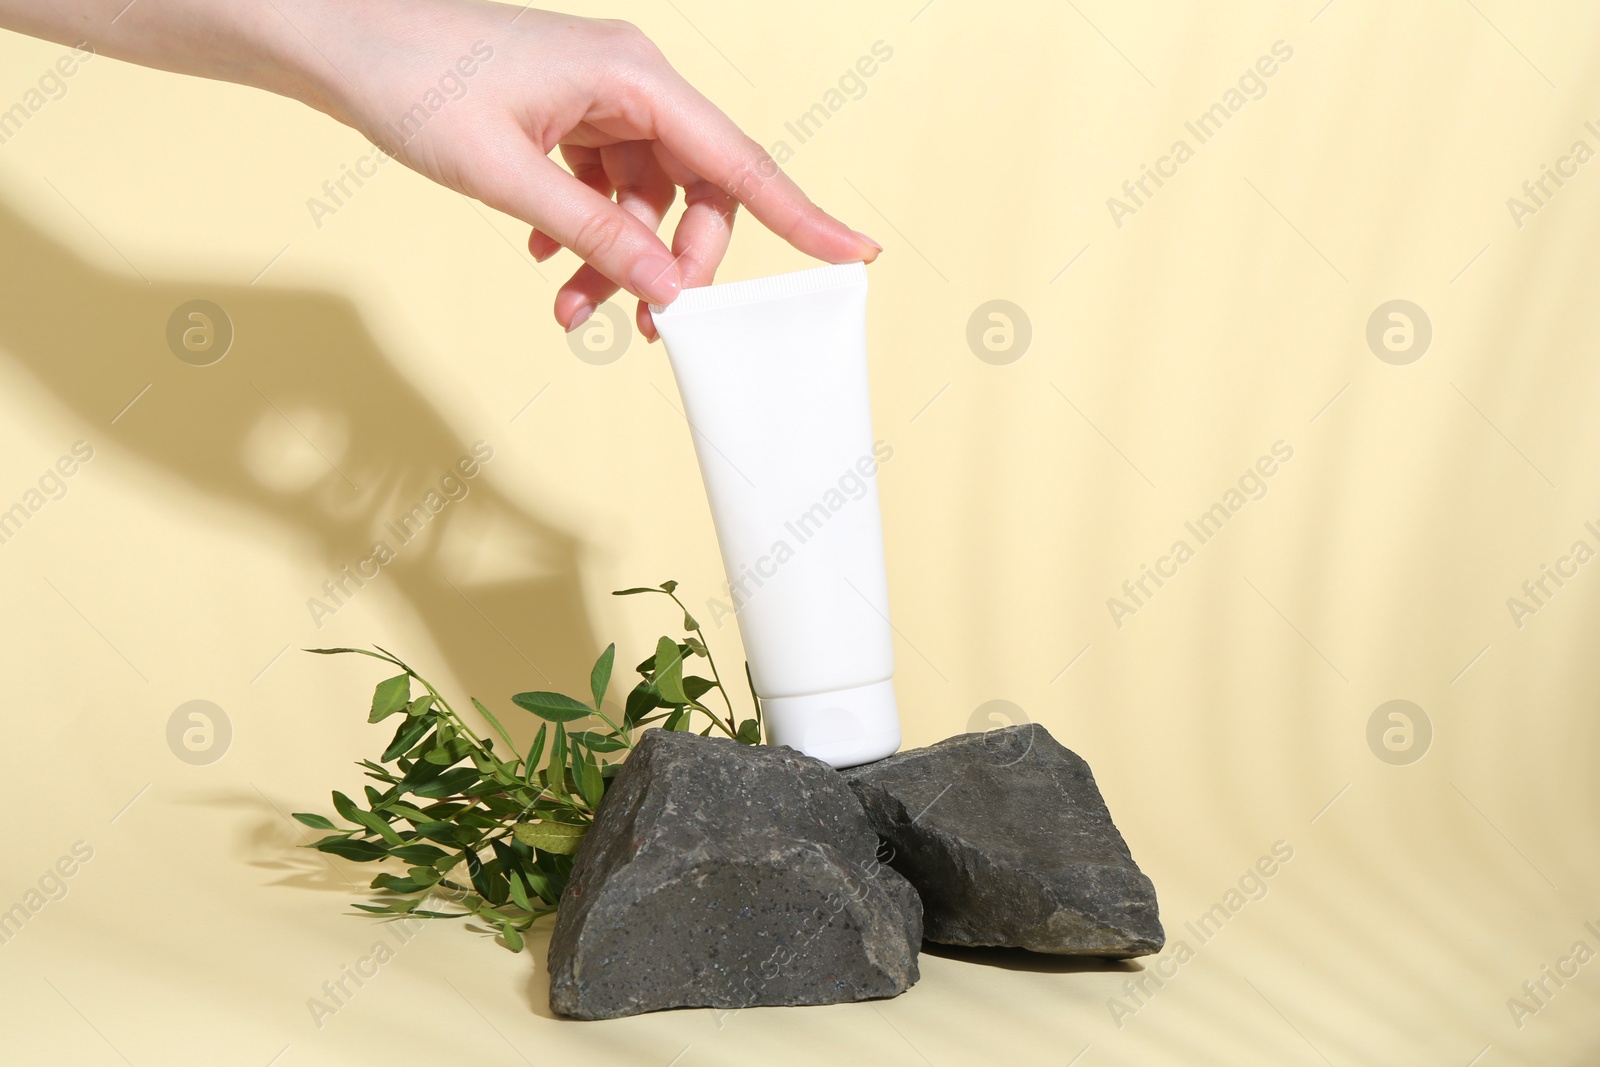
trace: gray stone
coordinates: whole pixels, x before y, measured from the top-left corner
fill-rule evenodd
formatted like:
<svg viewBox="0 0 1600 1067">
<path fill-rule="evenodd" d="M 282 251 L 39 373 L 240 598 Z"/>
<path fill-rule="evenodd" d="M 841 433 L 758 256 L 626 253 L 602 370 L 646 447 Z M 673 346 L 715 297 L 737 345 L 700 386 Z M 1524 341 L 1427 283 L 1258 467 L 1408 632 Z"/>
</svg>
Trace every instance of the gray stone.
<svg viewBox="0 0 1600 1067">
<path fill-rule="evenodd" d="M 847 783 L 825 764 L 791 749 L 741 745 L 729 740 L 652 729 L 644 734 L 614 780 L 579 851 L 558 912 L 548 957 L 551 1005 L 557 1013 L 585 1019 L 612 1018 L 668 1008 L 822 1004 L 894 996 L 916 982 L 922 930 L 921 904 L 910 884 L 876 857 L 879 841 Z"/>
<path fill-rule="evenodd" d="M 1159 952 L 1165 941 L 1152 882 L 1140 870 L 1113 822 L 1087 762 L 1055 741 L 1043 727 L 1026 723 L 984 733 L 967 734 L 843 772 L 860 798 L 874 827 L 894 851 L 890 863 L 916 887 L 924 907 L 925 937 L 935 943 L 970 946 L 1008 946 L 1055 954 L 1124 958 Z"/>
</svg>

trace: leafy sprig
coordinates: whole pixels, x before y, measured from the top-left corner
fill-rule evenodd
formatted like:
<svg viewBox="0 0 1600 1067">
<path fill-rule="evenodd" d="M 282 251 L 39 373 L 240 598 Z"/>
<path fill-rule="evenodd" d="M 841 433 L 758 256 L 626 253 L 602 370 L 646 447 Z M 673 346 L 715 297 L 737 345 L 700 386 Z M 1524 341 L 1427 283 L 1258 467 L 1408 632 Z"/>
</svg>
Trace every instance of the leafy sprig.
<svg viewBox="0 0 1600 1067">
<path fill-rule="evenodd" d="M 614 595 L 657 593 L 670 597 L 683 613 L 684 638 L 660 637 L 654 654 L 635 667 L 641 679 L 627 696 L 620 723 L 602 706 L 613 675 L 615 644 L 602 651 L 590 673 L 590 703 L 557 692 L 524 692 L 510 697 L 513 705 L 543 720 L 524 754 L 494 713 L 474 697 L 471 702 L 493 733 L 481 737 L 432 684 L 401 659 L 381 647 L 308 649 L 320 655 L 355 654 L 382 660 L 402 672 L 377 683 L 367 720 L 373 724 L 403 716 L 378 759 L 357 762 L 379 786 L 364 786 L 364 806 L 340 791 L 332 792 L 333 808 L 346 826 L 318 813 L 296 813 L 293 817 L 308 827 L 332 832 L 305 847 L 358 862 L 402 861 L 406 874 L 385 871 L 373 878 L 374 902 L 353 905 L 364 913 L 425 918 L 475 917 L 498 929 L 507 948 L 520 952 L 524 934 L 538 918 L 554 912 L 571 873 L 573 858 L 620 763 L 606 758 L 634 747 L 637 730 L 649 726 L 682 731 L 695 729 L 697 714 L 709 720 L 700 734 L 718 729 L 742 743 L 758 744 L 761 737 L 761 705 L 750 686 L 755 715 L 740 722 L 698 624 L 676 595 L 677 582 L 622 590 Z M 704 658 L 711 678 L 688 673 L 691 659 Z M 727 715 L 712 710 L 703 700 L 717 689 Z"/>
</svg>

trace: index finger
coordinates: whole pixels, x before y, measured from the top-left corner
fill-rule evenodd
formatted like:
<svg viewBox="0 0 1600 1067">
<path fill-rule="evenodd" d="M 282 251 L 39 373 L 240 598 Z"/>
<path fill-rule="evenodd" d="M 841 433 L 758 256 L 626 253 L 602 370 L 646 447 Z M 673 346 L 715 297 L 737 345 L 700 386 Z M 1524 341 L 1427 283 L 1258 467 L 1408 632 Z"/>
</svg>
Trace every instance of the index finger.
<svg viewBox="0 0 1600 1067">
<path fill-rule="evenodd" d="M 711 102 L 680 78 L 678 91 L 653 98 L 657 137 L 677 159 L 742 203 L 757 220 L 799 250 L 820 260 L 837 263 L 859 260 L 873 261 L 882 246 L 823 211 L 784 173 L 772 157 Z"/>
</svg>

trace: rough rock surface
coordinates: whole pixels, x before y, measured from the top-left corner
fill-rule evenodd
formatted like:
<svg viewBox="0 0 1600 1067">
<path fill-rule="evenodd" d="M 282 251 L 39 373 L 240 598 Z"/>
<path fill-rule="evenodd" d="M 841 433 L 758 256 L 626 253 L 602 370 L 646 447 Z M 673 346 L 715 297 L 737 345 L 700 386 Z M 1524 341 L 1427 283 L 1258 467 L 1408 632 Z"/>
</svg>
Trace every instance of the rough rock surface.
<svg viewBox="0 0 1600 1067">
<path fill-rule="evenodd" d="M 875 858 L 879 842 L 848 784 L 826 764 L 790 749 L 749 746 L 690 733 L 646 731 L 611 786 L 579 851 L 558 914 L 548 956 L 551 1005 L 559 1014 L 588 1019 L 612 1018 L 673 1007 L 821 1004 L 893 996 L 917 981 L 922 922 L 919 898 L 904 878 Z"/>
<path fill-rule="evenodd" d="M 916 887 L 924 907 L 925 936 L 932 942 L 970 946 L 1013 946 L 1046 953 L 1123 958 L 1159 952 L 1165 940 L 1152 881 L 1139 870 L 1113 821 L 1086 762 L 1054 740 L 1043 727 L 1026 723 L 984 733 L 967 734 L 842 772 L 859 796 L 875 828 L 895 851 L 890 863 Z"/>
</svg>

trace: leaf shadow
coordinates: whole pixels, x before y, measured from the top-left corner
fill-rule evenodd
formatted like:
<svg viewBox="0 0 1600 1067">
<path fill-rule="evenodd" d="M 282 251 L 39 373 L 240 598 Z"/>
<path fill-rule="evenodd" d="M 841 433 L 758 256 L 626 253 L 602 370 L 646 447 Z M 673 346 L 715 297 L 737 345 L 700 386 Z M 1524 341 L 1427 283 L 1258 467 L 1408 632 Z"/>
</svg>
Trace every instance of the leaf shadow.
<svg viewBox="0 0 1600 1067">
<path fill-rule="evenodd" d="M 299 846 L 318 837 L 318 833 L 302 826 L 258 790 L 231 789 L 174 798 L 175 803 L 212 809 L 231 809 L 243 813 L 244 817 L 235 822 L 235 833 L 229 844 L 230 856 L 249 867 L 281 874 L 266 884 L 345 894 L 354 901 L 367 902 L 372 893 L 365 880 L 353 876 L 341 867 L 339 860 L 326 854 Z"/>
</svg>

